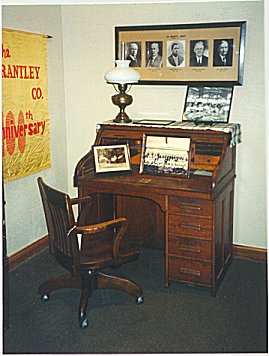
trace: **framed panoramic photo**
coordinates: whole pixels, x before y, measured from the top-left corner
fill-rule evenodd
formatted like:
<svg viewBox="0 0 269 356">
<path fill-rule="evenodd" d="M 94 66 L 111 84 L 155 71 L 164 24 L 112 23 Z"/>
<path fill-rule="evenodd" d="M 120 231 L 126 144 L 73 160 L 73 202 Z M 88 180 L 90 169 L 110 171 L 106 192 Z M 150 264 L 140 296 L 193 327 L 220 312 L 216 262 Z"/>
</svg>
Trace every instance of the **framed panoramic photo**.
<svg viewBox="0 0 269 356">
<path fill-rule="evenodd" d="M 108 145 L 98 146 L 100 145 L 93 146 L 94 161 L 95 169 L 95 173 L 99 173 L 126 172 L 131 171 L 130 158 L 129 146 L 126 144 L 120 144 L 116 145 Z"/>
<path fill-rule="evenodd" d="M 189 138 L 158 136 L 149 136 L 144 134 L 143 139 L 141 159 L 139 173 L 153 174 L 168 175 L 189 178 L 190 148 L 190 138 Z"/>
<path fill-rule="evenodd" d="M 210 23 L 168 25 L 136 26 L 129 26 L 115 27 L 115 59 L 130 59 L 130 65 L 140 73 L 141 78 L 138 84 L 193 84 L 202 83 L 205 85 L 242 85 L 243 81 L 244 58 L 245 50 L 246 24 L 245 20 L 240 22 Z"/>
<path fill-rule="evenodd" d="M 233 87 L 188 87 L 186 97 L 182 121 L 201 123 L 201 122 L 212 123 L 229 123 L 229 118 L 231 105 L 233 92 Z"/>
</svg>

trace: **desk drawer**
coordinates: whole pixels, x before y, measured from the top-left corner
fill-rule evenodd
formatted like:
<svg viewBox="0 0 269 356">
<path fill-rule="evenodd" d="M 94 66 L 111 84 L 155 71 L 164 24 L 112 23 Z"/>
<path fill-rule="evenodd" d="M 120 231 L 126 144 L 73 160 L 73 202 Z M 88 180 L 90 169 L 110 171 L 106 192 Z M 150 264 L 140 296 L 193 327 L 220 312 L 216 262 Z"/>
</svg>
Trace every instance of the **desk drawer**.
<svg viewBox="0 0 269 356">
<path fill-rule="evenodd" d="M 203 218 L 183 215 L 179 215 L 169 214 L 169 235 L 176 235 L 194 237 L 202 237 L 211 240 L 212 238 L 212 220 L 207 218 Z"/>
<path fill-rule="evenodd" d="M 190 259 L 171 257 L 169 257 L 169 279 L 174 280 L 198 284 L 203 285 L 207 285 L 207 286 L 211 285 L 211 263 L 203 261 L 197 261 Z"/>
<path fill-rule="evenodd" d="M 211 242 L 204 240 L 185 237 L 177 236 L 169 236 L 168 250 L 168 254 L 176 256 L 196 258 L 196 259 L 211 260 Z"/>
<path fill-rule="evenodd" d="M 212 203 L 210 202 L 194 199 L 188 199 L 181 197 L 170 196 L 169 199 L 169 211 L 174 213 L 187 214 L 201 216 L 212 216 Z"/>
</svg>

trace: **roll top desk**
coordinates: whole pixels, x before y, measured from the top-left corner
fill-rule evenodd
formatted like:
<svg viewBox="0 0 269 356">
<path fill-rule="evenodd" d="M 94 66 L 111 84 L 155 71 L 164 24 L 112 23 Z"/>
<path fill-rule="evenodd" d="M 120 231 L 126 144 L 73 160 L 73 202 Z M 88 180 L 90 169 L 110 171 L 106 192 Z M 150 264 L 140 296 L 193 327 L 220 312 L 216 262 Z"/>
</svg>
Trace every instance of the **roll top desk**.
<svg viewBox="0 0 269 356">
<path fill-rule="evenodd" d="M 214 296 L 232 255 L 234 191 L 235 173 L 236 143 L 240 143 L 240 124 L 217 124 L 212 127 L 203 125 L 185 124 L 179 123 L 172 126 L 152 126 L 133 124 L 115 124 L 108 122 L 99 124 L 94 145 L 104 145 L 124 143 L 129 143 L 132 171 L 128 174 L 95 174 L 92 148 L 77 164 L 74 176 L 74 186 L 78 188 L 79 196 L 91 195 L 93 199 L 92 209 L 89 213 L 86 223 L 91 223 L 113 218 L 119 216 L 126 216 L 129 222 L 125 243 L 134 243 L 147 247 L 164 249 L 165 286 L 168 287 L 171 280 L 210 288 Z M 163 175 L 139 174 L 139 167 L 141 156 L 143 134 L 173 137 L 187 137 L 191 139 L 190 152 L 190 178 L 185 178 Z"/>
</svg>

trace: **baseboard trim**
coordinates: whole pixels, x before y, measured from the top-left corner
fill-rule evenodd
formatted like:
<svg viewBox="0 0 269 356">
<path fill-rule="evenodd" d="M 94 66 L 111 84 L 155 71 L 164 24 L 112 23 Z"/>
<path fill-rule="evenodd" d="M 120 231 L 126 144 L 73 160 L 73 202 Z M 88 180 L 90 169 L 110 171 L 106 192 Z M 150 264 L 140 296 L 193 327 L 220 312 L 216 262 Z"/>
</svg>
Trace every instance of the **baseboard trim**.
<svg viewBox="0 0 269 356">
<path fill-rule="evenodd" d="M 30 245 L 15 253 L 9 257 L 8 258 L 8 265 L 10 271 L 36 254 L 48 248 L 48 236 L 44 236 L 44 237 L 36 241 Z"/>
<path fill-rule="evenodd" d="M 235 258 L 248 259 L 262 261 L 267 261 L 267 249 L 250 247 L 248 246 L 237 245 L 233 245 L 233 255 Z"/>
<path fill-rule="evenodd" d="M 12 255 L 8 258 L 8 267 L 10 271 L 36 254 L 48 248 L 48 236 L 44 236 L 44 237 L 38 240 L 32 244 L 26 247 Z M 241 259 L 248 259 L 262 261 L 267 261 L 267 249 L 257 248 L 245 246 L 237 245 L 233 245 L 233 257 Z"/>
</svg>

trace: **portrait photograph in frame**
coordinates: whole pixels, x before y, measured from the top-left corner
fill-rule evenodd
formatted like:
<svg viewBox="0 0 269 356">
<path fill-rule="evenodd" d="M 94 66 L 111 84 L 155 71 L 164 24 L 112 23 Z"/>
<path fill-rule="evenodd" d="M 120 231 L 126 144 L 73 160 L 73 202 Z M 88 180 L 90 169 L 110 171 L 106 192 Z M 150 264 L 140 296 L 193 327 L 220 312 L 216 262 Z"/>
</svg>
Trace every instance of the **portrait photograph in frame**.
<svg viewBox="0 0 269 356">
<path fill-rule="evenodd" d="M 92 147 L 93 149 L 95 173 L 105 173 L 126 172 L 130 172 L 131 170 L 130 157 L 130 153 L 128 144 L 119 144 L 115 145 L 96 145 Z"/>
<path fill-rule="evenodd" d="M 130 48 L 136 48 L 138 58 L 132 58 L 131 66 L 140 73 L 140 78 L 138 84 L 190 84 L 217 85 L 242 85 L 243 81 L 246 29 L 246 21 L 240 21 L 236 22 L 206 23 L 189 24 L 167 25 L 135 26 L 120 26 L 115 27 L 115 59 L 125 59 L 129 58 Z"/>
<path fill-rule="evenodd" d="M 208 123 L 229 123 L 229 118 L 233 93 L 233 87 L 193 87 L 189 86 L 187 90 L 185 104 L 184 108 L 182 122 Z"/>
</svg>

